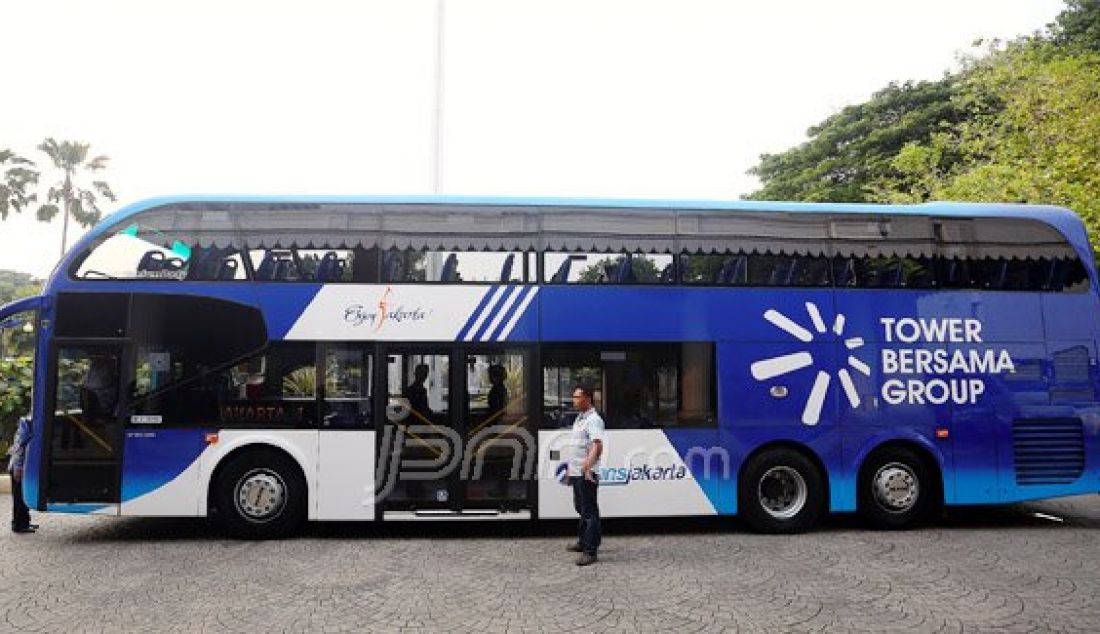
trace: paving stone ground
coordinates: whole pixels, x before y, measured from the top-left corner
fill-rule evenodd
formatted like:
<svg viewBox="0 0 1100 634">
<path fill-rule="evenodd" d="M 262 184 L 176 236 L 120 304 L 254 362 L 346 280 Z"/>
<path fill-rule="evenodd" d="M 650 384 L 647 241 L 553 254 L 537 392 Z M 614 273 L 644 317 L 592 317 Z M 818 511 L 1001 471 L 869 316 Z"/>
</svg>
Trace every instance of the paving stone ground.
<svg viewBox="0 0 1100 634">
<path fill-rule="evenodd" d="M 867 531 L 854 517 L 837 516 L 811 535 L 764 536 L 748 533 L 734 520 L 607 521 L 600 563 L 582 570 L 571 564 L 569 524 L 313 524 L 302 537 L 278 542 L 240 542 L 223 538 L 216 527 L 204 521 L 42 516 L 40 533 L 29 537 L 0 532 L 0 631 L 365 631 L 369 630 L 528 631 L 816 631 L 1100 631 L 1100 495 L 1007 507 L 956 509 L 927 528 L 904 532 Z M 10 499 L 1 497 L 0 528 L 10 523 Z"/>
</svg>

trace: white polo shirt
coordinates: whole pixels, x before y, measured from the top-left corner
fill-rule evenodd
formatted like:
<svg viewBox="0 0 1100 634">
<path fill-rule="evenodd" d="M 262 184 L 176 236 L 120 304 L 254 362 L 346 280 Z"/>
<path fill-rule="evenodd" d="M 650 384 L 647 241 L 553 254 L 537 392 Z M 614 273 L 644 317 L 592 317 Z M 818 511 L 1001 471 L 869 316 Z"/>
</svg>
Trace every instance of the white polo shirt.
<svg viewBox="0 0 1100 634">
<path fill-rule="evenodd" d="M 566 455 L 568 459 L 568 476 L 582 476 L 584 462 L 593 442 L 598 440 L 602 442 L 604 450 L 593 467 L 597 466 L 602 459 L 602 454 L 606 453 L 607 445 L 605 437 L 605 423 L 593 406 L 585 412 L 580 413 L 574 421 Z"/>
</svg>

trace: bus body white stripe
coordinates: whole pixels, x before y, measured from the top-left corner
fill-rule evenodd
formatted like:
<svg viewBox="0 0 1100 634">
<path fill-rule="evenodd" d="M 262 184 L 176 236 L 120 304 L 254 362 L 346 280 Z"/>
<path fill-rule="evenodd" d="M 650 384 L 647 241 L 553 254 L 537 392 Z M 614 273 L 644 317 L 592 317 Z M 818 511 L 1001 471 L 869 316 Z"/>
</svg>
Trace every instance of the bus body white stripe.
<svg viewBox="0 0 1100 634">
<path fill-rule="evenodd" d="M 520 319 L 537 293 L 539 288 L 534 286 L 523 299 L 515 313 L 508 322 L 500 334 L 496 339 L 498 341 L 505 341 Z"/>
<path fill-rule="evenodd" d="M 515 301 L 522 288 L 518 286 L 513 288 L 502 306 L 484 333 L 480 338 L 481 341 L 489 341 L 491 335 L 499 325 L 508 311 Z"/>
<path fill-rule="evenodd" d="M 477 319 L 464 336 L 464 341 L 472 341 L 474 337 L 505 291 L 506 287 L 501 285 L 495 292 L 489 302 L 481 312 Z"/>
<path fill-rule="evenodd" d="M 850 374 L 846 368 L 842 368 L 837 372 L 844 391 L 852 408 L 858 408 L 861 402 L 860 397 L 855 387 Z"/>
<path fill-rule="evenodd" d="M 812 355 L 807 352 L 797 352 L 754 362 L 750 367 L 753 378 L 760 381 L 769 379 L 812 365 L 813 361 Z"/>
<path fill-rule="evenodd" d="M 781 313 L 773 309 L 769 309 L 764 315 L 765 319 L 786 332 L 803 342 L 808 342 L 812 341 L 813 337 L 812 333 L 789 318 Z"/>
<path fill-rule="evenodd" d="M 815 425 L 819 422 L 825 399 L 830 381 L 830 376 L 827 372 L 819 371 L 805 406 L 802 417 L 802 422 L 808 425 Z"/>
</svg>

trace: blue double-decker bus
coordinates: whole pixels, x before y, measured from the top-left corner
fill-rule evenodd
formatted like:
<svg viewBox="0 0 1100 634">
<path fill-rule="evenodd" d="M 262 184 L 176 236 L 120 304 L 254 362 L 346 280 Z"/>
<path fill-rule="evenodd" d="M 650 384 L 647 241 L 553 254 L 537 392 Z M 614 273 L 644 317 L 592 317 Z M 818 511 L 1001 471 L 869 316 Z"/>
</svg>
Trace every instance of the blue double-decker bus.
<svg viewBox="0 0 1100 634">
<path fill-rule="evenodd" d="M 570 491 L 561 484 L 574 386 L 590 386 L 609 430 L 599 469 L 603 517 L 740 515 L 756 531 L 793 532 L 809 529 L 827 512 L 858 512 L 876 527 L 912 527 L 942 505 L 1003 503 L 1100 491 L 1100 406 L 1097 401 L 1098 289 L 1093 255 L 1083 223 L 1070 211 L 1054 207 L 939 203 L 910 206 L 729 202 L 397 197 L 177 197 L 142 201 L 107 218 L 73 246 L 38 296 L 0 309 L 0 319 L 33 310 L 38 328 L 33 438 L 23 484 L 28 504 L 42 511 L 131 516 L 217 516 L 233 535 L 278 538 L 312 520 L 527 519 L 575 517 Z"/>
</svg>

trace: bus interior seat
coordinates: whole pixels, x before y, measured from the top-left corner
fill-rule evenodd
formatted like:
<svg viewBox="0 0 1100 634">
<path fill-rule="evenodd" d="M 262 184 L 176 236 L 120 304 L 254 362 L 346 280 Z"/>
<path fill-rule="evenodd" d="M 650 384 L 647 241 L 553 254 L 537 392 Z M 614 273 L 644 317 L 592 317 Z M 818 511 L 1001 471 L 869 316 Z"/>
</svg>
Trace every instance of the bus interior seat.
<svg viewBox="0 0 1100 634">
<path fill-rule="evenodd" d="M 995 275 L 989 284 L 988 282 L 986 287 L 996 290 L 1000 290 L 1004 289 L 1007 283 L 1008 275 L 1008 259 L 1001 259 L 997 265 Z"/>
<path fill-rule="evenodd" d="M 400 251 L 394 250 L 390 250 L 385 253 L 383 264 L 383 277 L 384 281 L 398 281 L 403 273 L 402 259 Z"/>
<path fill-rule="evenodd" d="M 1060 258 L 1049 260 L 1044 288 L 1051 291 L 1062 291 L 1065 286 L 1069 268 L 1067 260 Z"/>
<path fill-rule="evenodd" d="M 659 282 L 664 284 L 665 283 L 670 283 L 673 281 L 674 273 L 674 266 L 671 262 L 663 268 L 659 276 Z"/>
<path fill-rule="evenodd" d="M 507 256 L 502 266 L 500 276 L 500 282 L 507 282 L 511 280 L 512 272 L 516 255 L 513 253 Z"/>
<path fill-rule="evenodd" d="M 568 281 L 569 274 L 571 269 L 572 257 L 566 256 L 565 260 L 562 263 L 552 277 L 550 281 L 556 283 L 562 283 Z"/>
<path fill-rule="evenodd" d="M 848 287 L 855 286 L 857 281 L 856 278 L 854 258 L 848 257 L 846 260 L 841 270 L 837 273 L 836 286 L 841 287 Z"/>
<path fill-rule="evenodd" d="M 267 251 L 256 270 L 255 275 L 255 279 L 259 281 L 269 281 L 274 280 L 277 266 L 276 257 L 272 251 Z"/>
<path fill-rule="evenodd" d="M 619 284 L 628 283 L 634 283 L 636 280 L 633 270 L 633 259 L 631 254 L 625 254 L 620 259 L 615 269 L 615 276 L 612 281 Z"/>
<path fill-rule="evenodd" d="M 314 278 L 317 282 L 326 282 L 335 281 L 341 279 L 344 269 L 344 262 L 340 260 L 337 253 L 333 251 L 326 252 L 318 264 Z"/>
<path fill-rule="evenodd" d="M 166 258 L 164 253 L 158 250 L 150 250 L 145 253 L 140 260 L 137 266 L 138 272 L 156 272 L 164 270 L 166 263 Z"/>
<path fill-rule="evenodd" d="M 888 263 L 887 267 L 883 274 L 881 281 L 881 286 L 888 288 L 896 288 L 901 286 L 903 263 L 900 258 L 895 258 L 892 262 Z"/>
<path fill-rule="evenodd" d="M 455 253 L 451 253 L 447 257 L 444 264 L 441 275 L 441 281 L 446 282 L 452 282 L 458 280 L 458 272 L 457 268 L 458 264 L 458 258 Z"/>
<path fill-rule="evenodd" d="M 747 281 L 747 257 L 744 253 L 726 259 L 714 281 L 719 284 L 727 285 Z"/>
<path fill-rule="evenodd" d="M 219 267 L 216 280 L 232 280 L 236 279 L 238 270 L 238 262 L 230 257 L 227 257 L 222 259 L 221 263 Z"/>
</svg>

